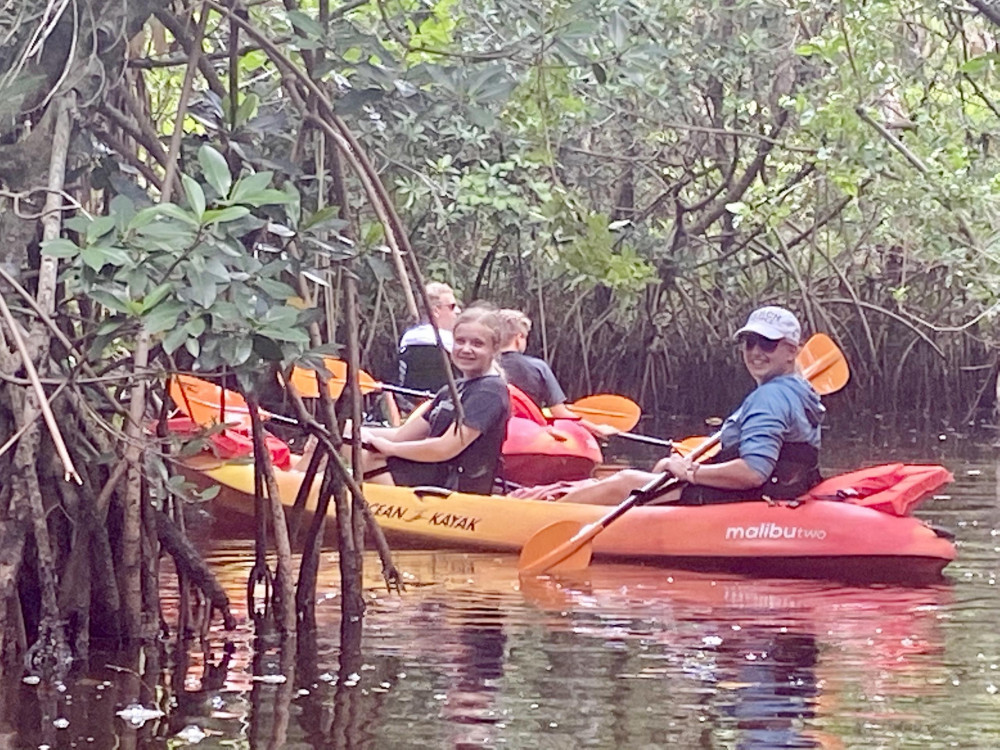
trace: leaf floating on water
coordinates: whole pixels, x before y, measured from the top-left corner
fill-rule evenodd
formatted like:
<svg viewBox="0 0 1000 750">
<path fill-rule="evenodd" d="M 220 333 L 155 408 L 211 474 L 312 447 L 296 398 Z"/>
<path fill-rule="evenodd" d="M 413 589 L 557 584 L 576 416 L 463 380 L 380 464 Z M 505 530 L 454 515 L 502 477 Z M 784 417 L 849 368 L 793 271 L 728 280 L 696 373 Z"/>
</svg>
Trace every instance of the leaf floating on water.
<svg viewBox="0 0 1000 750">
<path fill-rule="evenodd" d="M 254 675 L 252 678 L 253 681 L 268 684 L 284 684 L 287 680 L 287 676 L 280 674 L 274 675 Z"/>
<path fill-rule="evenodd" d="M 177 733 L 176 737 L 190 744 L 195 744 L 199 743 L 209 735 L 199 726 L 192 724 L 186 726 Z"/>
<path fill-rule="evenodd" d="M 123 719 L 132 726 L 136 728 L 142 727 L 146 722 L 155 719 L 161 718 L 166 714 L 157 708 L 146 708 L 139 704 L 132 704 L 117 712 L 117 715 Z"/>
</svg>

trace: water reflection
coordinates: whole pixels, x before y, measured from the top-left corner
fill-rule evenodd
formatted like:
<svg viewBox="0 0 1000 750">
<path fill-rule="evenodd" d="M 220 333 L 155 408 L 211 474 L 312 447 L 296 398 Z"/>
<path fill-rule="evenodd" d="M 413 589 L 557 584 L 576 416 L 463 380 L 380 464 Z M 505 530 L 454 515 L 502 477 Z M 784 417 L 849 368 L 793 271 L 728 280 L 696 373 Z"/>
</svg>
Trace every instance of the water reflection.
<svg viewBox="0 0 1000 750">
<path fill-rule="evenodd" d="M 427 748 L 508 747 L 678 747 L 689 748 L 994 747 L 1000 728 L 1000 638 L 994 633 L 1000 607 L 996 587 L 1000 529 L 994 457 L 985 460 L 948 459 L 957 479 L 946 498 L 922 508 L 922 516 L 958 532 L 960 559 L 946 570 L 950 582 L 930 587 L 852 586 L 805 580 L 756 579 L 620 565 L 596 565 L 578 579 L 518 581 L 513 556 L 428 552 L 399 552 L 396 562 L 407 573 L 408 589 L 402 596 L 385 592 L 374 557 L 366 560 L 368 605 L 360 659 L 341 652 L 337 560 L 327 553 L 321 561 L 316 633 L 290 647 L 255 638 L 248 624 L 231 634 L 216 629 L 160 663 L 157 652 L 97 655 L 63 691 L 15 682 L 4 687 L 2 742 L 19 747 L 174 747 L 197 743 L 197 747 Z M 222 541 L 209 556 L 242 624 L 247 622 L 244 587 L 254 558 L 247 543 Z M 116 713 L 131 703 L 164 711 L 164 716 L 132 728 Z M 176 597 L 164 602 L 168 620 L 176 616 Z M 909 459 L 942 460 L 932 453 Z"/>
</svg>

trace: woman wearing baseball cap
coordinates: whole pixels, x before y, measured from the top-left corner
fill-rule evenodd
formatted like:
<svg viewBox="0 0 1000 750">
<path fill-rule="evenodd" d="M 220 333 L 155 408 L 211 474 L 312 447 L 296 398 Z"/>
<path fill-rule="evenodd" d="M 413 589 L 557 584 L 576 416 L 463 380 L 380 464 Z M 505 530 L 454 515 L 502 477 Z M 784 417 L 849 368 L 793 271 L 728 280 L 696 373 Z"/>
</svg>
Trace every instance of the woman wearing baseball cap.
<svg viewBox="0 0 1000 750">
<path fill-rule="evenodd" d="M 795 498 L 819 482 L 820 424 L 825 411 L 815 390 L 797 371 L 796 360 L 801 341 L 801 326 L 793 313 L 783 307 L 768 306 L 752 311 L 745 325 L 735 333 L 746 368 L 757 384 L 735 413 L 724 422 L 721 433 L 721 451 L 711 459 L 699 465 L 674 452 L 654 466 L 655 473 L 667 471 L 686 482 L 682 487 L 664 495 L 661 501 L 689 505 L 731 502 L 757 497 Z M 618 504 L 629 491 L 646 485 L 654 475 L 629 469 L 607 480 L 569 493 L 560 500 L 568 502 Z"/>
</svg>

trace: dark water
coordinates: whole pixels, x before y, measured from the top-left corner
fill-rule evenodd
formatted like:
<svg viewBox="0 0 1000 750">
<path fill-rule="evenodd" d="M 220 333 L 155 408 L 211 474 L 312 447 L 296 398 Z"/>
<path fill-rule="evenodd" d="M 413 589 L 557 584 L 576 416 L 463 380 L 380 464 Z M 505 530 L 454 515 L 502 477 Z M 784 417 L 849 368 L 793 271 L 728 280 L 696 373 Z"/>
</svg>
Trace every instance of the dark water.
<svg viewBox="0 0 1000 750">
<path fill-rule="evenodd" d="M 324 556 L 318 611 L 321 629 L 314 656 L 299 662 L 273 645 L 255 643 L 248 625 L 231 634 L 215 627 L 180 660 L 101 655 L 62 689 L 20 683 L 4 685 L 0 747 L 270 747 L 753 748 L 1000 748 L 1000 640 L 995 623 L 1000 611 L 996 582 L 1000 532 L 996 459 L 991 437 L 878 431 L 828 449 L 829 470 L 853 467 L 872 458 L 941 462 L 954 472 L 957 480 L 918 514 L 957 533 L 960 557 L 940 584 L 925 587 L 847 586 L 831 582 L 758 579 L 596 563 L 579 579 L 519 583 L 514 556 L 409 551 L 396 556 L 409 584 L 403 596 L 385 593 L 374 558 L 367 560 L 368 602 L 362 661 L 341 666 L 338 651 L 338 580 L 334 555 Z M 241 620 L 246 621 L 244 586 L 253 557 L 246 542 L 220 540 L 209 553 Z M 116 713 L 132 702 L 165 713 L 134 728 Z"/>
</svg>

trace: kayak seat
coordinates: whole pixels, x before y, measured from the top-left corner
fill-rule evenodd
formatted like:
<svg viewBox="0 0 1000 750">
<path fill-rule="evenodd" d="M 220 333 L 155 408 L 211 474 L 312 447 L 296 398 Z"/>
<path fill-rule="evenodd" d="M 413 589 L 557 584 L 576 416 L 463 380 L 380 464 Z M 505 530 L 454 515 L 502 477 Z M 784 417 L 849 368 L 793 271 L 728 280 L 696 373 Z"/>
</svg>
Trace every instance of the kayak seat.
<svg viewBox="0 0 1000 750">
<path fill-rule="evenodd" d="M 526 394 L 513 384 L 507 383 L 510 399 L 510 416 L 523 418 L 540 425 L 547 425 L 548 421 L 538 405 Z"/>
</svg>

